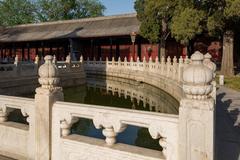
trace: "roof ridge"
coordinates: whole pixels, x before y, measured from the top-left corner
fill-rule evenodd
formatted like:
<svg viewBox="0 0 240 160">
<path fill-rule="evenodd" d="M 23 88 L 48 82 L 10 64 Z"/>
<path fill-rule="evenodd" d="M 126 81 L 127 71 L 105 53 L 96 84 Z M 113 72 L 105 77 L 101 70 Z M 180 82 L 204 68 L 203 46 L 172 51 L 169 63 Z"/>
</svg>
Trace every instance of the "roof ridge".
<svg viewBox="0 0 240 160">
<path fill-rule="evenodd" d="M 84 18 L 68 20 L 61 20 L 48 22 L 44 22 L 28 24 L 24 24 L 12 26 L 7 26 L 6 29 L 11 28 L 25 27 L 36 26 L 48 25 L 61 24 L 81 22 L 87 22 L 96 21 L 112 19 L 125 18 L 135 17 L 138 15 L 135 13 L 126 13 L 128 14 L 123 14 L 107 16 L 94 17 Z"/>
</svg>

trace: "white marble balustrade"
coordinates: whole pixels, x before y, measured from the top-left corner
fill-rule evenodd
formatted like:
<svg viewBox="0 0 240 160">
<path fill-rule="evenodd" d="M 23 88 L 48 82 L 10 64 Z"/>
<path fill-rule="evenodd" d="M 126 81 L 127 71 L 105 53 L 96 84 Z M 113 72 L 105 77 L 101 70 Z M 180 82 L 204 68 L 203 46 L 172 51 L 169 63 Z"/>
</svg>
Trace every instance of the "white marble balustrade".
<svg viewBox="0 0 240 160">
<path fill-rule="evenodd" d="M 118 134 L 122 132 L 126 129 L 127 125 L 131 125 L 141 127 L 148 128 L 150 135 L 155 139 L 159 139 L 159 144 L 163 147 L 163 151 L 164 159 L 172 160 L 176 160 L 178 156 L 178 144 L 176 143 L 178 140 L 178 116 L 165 114 L 153 113 L 142 111 L 131 110 L 107 107 L 103 106 L 96 106 L 92 105 L 78 104 L 62 102 L 56 102 L 53 107 L 53 160 L 68 159 L 72 159 L 73 154 L 76 159 L 80 159 L 88 155 L 88 152 L 94 152 L 98 153 L 105 148 L 104 142 L 100 142 L 104 145 L 97 148 L 93 146 L 98 145 L 99 141 L 100 140 L 96 140 L 94 145 L 94 139 L 93 137 L 90 144 L 86 142 L 89 137 L 70 135 L 70 129 L 73 123 L 77 121 L 78 118 L 85 118 L 93 120 L 95 127 L 99 129 L 102 128 L 103 135 L 106 137 L 105 142 L 106 146 L 112 146 L 113 148 L 108 148 L 108 151 L 104 157 L 99 157 L 98 160 L 111 159 L 123 159 L 129 154 L 133 156 L 128 159 L 140 160 L 151 159 L 160 159 L 161 152 L 156 151 L 150 151 L 149 149 L 145 149 L 141 148 L 141 150 L 154 153 L 153 155 L 159 154 L 159 157 L 152 157 L 143 153 L 137 155 L 132 153 L 132 152 L 140 147 L 128 147 L 132 149 L 124 152 L 120 150 L 122 145 L 121 144 L 114 147 L 116 142 L 116 138 Z M 77 146 L 77 148 L 81 148 L 82 150 L 68 150 L 72 146 Z M 92 149 L 87 147 L 89 145 L 93 147 Z M 66 147 L 65 143 L 69 143 Z M 88 150 L 87 153 L 83 150 Z M 122 154 L 117 153 L 121 151 Z M 127 144 L 122 146 L 128 146 Z M 79 153 L 76 155 L 76 151 Z M 79 139 L 84 139 L 80 141 Z"/>
<path fill-rule="evenodd" d="M 35 106 L 34 99 L 28 98 L 23 98 L 7 96 L 0 96 L 0 154 L 10 157 L 22 160 L 23 159 L 34 159 L 34 148 L 35 138 L 34 140 L 35 133 L 34 135 L 35 129 L 35 117 L 34 108 Z M 15 109 L 20 109 L 23 116 L 28 118 L 27 119 L 28 125 L 9 121 L 8 120 L 7 118 L 9 113 L 13 111 Z"/>
</svg>

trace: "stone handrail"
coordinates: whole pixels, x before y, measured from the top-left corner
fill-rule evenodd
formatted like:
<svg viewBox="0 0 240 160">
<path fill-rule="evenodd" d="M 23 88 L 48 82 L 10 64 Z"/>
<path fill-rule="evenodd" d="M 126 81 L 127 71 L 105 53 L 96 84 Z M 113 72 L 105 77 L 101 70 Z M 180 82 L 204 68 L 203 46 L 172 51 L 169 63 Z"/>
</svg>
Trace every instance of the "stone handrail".
<svg viewBox="0 0 240 160">
<path fill-rule="evenodd" d="M 59 85 L 60 81 L 59 71 L 53 60 L 52 56 L 45 56 L 45 62 L 39 69 L 39 79 L 40 86 L 36 90 L 35 99 L 28 99 L 4 96 L 0 96 L 0 144 L 0 153 L 18 159 L 53 160 L 73 160 L 77 159 L 112 160 L 158 160 L 162 159 L 169 160 L 213 160 L 214 156 L 214 121 L 215 105 L 214 98 L 215 94 L 214 77 L 214 65 L 208 60 L 204 61 L 204 55 L 199 52 L 195 52 L 191 57 L 191 63 L 183 67 L 176 68 L 176 60 L 171 64 L 169 58 L 166 63 L 150 62 L 147 65 L 146 62 L 120 61 L 103 62 L 89 61 L 85 63 L 86 70 L 88 74 L 102 74 L 143 81 L 165 89 L 174 96 L 179 98 L 180 102 L 179 115 L 173 115 L 158 113 L 115 108 L 100 106 L 61 102 L 64 99 L 62 89 Z M 159 142 L 163 149 L 163 152 L 144 149 L 116 143 L 117 134 L 125 130 L 128 125 L 138 126 L 147 128 L 152 138 L 159 139 Z M 80 118 L 92 119 L 96 128 L 102 128 L 105 139 L 105 143 L 101 140 L 78 135 L 71 134 L 71 126 Z M 7 121 L 7 114 L 12 111 L 8 108 L 20 108 L 24 116 L 28 116 L 29 127 L 13 123 Z M 174 95 L 177 85 L 184 94 L 180 95 Z M 68 56 L 68 65 L 73 64 Z"/>
<path fill-rule="evenodd" d="M 15 77 L 16 78 L 28 76 L 37 76 L 38 68 L 38 67 L 36 64 L 32 63 L 20 63 L 20 62 L 17 64 L 0 64 L 0 77 L 5 78 L 9 78 L 7 77 L 11 78 Z"/>
<path fill-rule="evenodd" d="M 146 62 L 144 58 L 143 62 L 138 61 L 136 62 L 132 61 L 128 62 L 125 57 L 124 61 L 119 60 L 117 61 L 113 60 L 111 61 L 105 60 L 107 61 L 84 61 L 84 68 L 86 74 L 98 74 L 102 75 L 118 77 L 122 78 L 131 79 L 144 82 L 159 88 L 163 90 L 171 95 L 179 101 L 184 97 L 182 86 L 182 75 L 185 68 L 189 65 L 190 61 L 187 57 L 184 61 L 181 56 L 178 61 L 175 56 L 172 60 L 169 56 L 166 62 L 163 56 L 160 63 L 157 58 L 154 63 L 151 59 L 151 57 L 149 62 Z"/>
<path fill-rule="evenodd" d="M 81 104 L 68 103 L 64 102 L 56 102 L 53 106 L 53 136 L 54 137 L 53 142 L 54 146 L 53 159 L 55 160 L 68 155 L 64 155 L 64 153 L 60 153 L 60 140 L 70 134 L 70 129 L 72 124 L 77 121 L 78 118 L 85 118 L 93 120 L 93 123 L 97 129 L 103 128 L 103 134 L 106 138 L 106 145 L 111 146 L 116 143 L 116 138 L 117 134 L 122 132 L 126 129 L 127 125 L 131 125 L 141 127 L 148 128 L 150 135 L 155 139 L 159 139 L 159 143 L 163 148 L 163 153 L 167 160 L 175 160 L 179 158 L 177 158 L 178 146 L 175 141 L 178 141 L 178 116 L 174 115 L 163 114 L 140 111 L 133 110 L 131 111 L 124 109 L 114 108 L 110 107 L 89 105 Z"/>
<path fill-rule="evenodd" d="M 94 67 L 98 68 L 102 68 L 107 70 L 116 69 L 126 69 L 134 71 L 141 71 L 148 72 L 160 75 L 168 78 L 169 79 L 176 80 L 180 82 L 182 82 L 182 73 L 184 68 L 187 67 L 190 62 L 191 61 L 187 58 L 183 59 L 181 56 L 178 60 L 175 56 L 172 60 L 169 56 L 166 60 L 165 57 L 162 57 L 160 62 L 159 62 L 157 57 L 154 62 L 151 58 L 148 62 L 144 58 L 142 62 L 138 60 L 135 62 L 131 59 L 130 63 L 126 58 L 122 62 L 120 58 L 116 62 L 113 57 L 111 62 L 107 59 L 106 61 L 95 61 L 96 60 L 91 61 L 87 60 L 88 61 L 84 61 L 85 67 L 86 69 L 90 69 Z"/>
<path fill-rule="evenodd" d="M 0 140 L 0 153 L 2 154 L 6 154 L 7 152 L 7 156 L 16 158 L 17 159 L 29 159 L 34 158 L 34 149 L 33 147 L 35 142 L 34 138 L 35 124 L 34 108 L 35 106 L 34 99 L 28 98 L 23 98 L 7 96 L 0 96 L 0 128 L 1 132 L 0 133 L 0 137 L 5 137 Z M 27 117 L 27 121 L 29 125 L 12 122 L 8 121 L 7 117 L 9 113 L 16 109 L 20 109 L 23 116 Z"/>
</svg>

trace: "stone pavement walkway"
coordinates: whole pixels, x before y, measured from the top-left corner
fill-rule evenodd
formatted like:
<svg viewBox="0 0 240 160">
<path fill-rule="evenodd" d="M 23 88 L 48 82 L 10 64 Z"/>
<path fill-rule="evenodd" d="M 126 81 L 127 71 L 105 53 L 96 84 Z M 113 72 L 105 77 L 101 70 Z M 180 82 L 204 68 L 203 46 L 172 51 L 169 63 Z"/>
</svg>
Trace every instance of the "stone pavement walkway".
<svg viewBox="0 0 240 160">
<path fill-rule="evenodd" d="M 216 151 L 215 160 L 240 160 L 240 92 L 235 91 L 221 86 L 217 91 L 217 95 L 216 116 L 216 143 L 215 141 Z"/>
</svg>

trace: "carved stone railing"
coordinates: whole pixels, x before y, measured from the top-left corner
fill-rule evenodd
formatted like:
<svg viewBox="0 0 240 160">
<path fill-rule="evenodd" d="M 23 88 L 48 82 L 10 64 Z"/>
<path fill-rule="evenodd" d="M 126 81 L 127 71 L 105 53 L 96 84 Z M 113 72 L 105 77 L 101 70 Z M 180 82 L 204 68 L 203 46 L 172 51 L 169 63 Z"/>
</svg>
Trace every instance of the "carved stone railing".
<svg viewBox="0 0 240 160">
<path fill-rule="evenodd" d="M 73 156 L 77 159 L 81 159 L 81 157 L 86 157 L 89 153 L 94 152 L 97 154 L 101 152 L 105 147 L 99 147 L 99 150 L 93 147 L 99 145 L 98 143 L 94 144 L 85 142 L 83 136 L 76 136 L 70 140 L 69 137 L 70 133 L 71 125 L 76 122 L 78 118 L 85 118 L 93 120 L 95 127 L 99 129 L 102 128 L 103 130 L 102 132 L 105 137 L 105 144 L 108 146 L 114 146 L 116 142 L 116 138 L 118 134 L 122 132 L 126 129 L 127 125 L 130 125 L 147 128 L 151 136 L 155 139 L 159 139 L 159 143 L 163 148 L 163 159 L 174 160 L 178 159 L 178 146 L 176 142 L 178 141 L 178 116 L 163 114 L 140 111 L 131 111 L 124 109 L 119 109 L 107 107 L 90 105 L 81 104 L 77 104 L 62 102 L 56 102 L 53 107 L 53 147 L 54 151 L 52 156 L 53 160 L 62 159 L 59 157 L 67 157 L 64 159 L 69 159 Z M 104 157 L 98 158 L 99 160 L 110 159 L 124 159 L 125 156 L 138 148 L 133 146 L 132 149 L 125 153 L 118 154 L 117 151 L 121 151 L 121 145 L 115 147 L 107 153 Z M 138 158 L 133 156 L 128 159 L 147 159 L 147 157 L 150 159 L 161 159 L 161 157 L 153 157 L 145 155 L 143 151 L 142 155 L 138 153 Z M 71 150 L 69 149 L 76 146 L 83 150 Z M 78 137 L 82 137 L 82 141 L 78 141 Z M 104 145 L 104 141 L 100 143 Z M 92 150 L 89 146 L 93 146 Z M 64 145 L 66 142 L 68 146 Z M 86 144 L 84 145 L 83 140 Z M 160 156 L 160 150 L 159 153 Z"/>
<path fill-rule="evenodd" d="M 169 56 L 166 61 L 164 57 L 162 57 L 160 63 L 157 58 L 153 62 L 151 58 L 147 63 L 144 57 L 143 62 L 139 62 L 139 58 L 135 63 L 131 57 L 131 62 L 128 62 L 126 57 L 123 62 L 119 58 L 116 62 L 113 58 L 112 61 L 108 61 L 108 59 L 105 61 L 90 61 L 88 60 L 84 62 L 84 66 L 86 74 L 99 74 L 108 76 L 112 76 L 124 78 L 131 79 L 144 82 L 155 86 L 167 92 L 177 99 L 180 100 L 184 95 L 182 91 L 182 78 L 183 70 L 189 65 L 190 61 L 187 57 L 184 61 L 181 56 L 178 60 L 175 56 L 172 60 Z"/>
<path fill-rule="evenodd" d="M 101 74 L 106 73 L 113 76 L 121 75 L 125 75 L 125 78 L 134 79 L 140 81 L 148 81 L 149 84 L 153 84 L 160 87 L 163 82 L 163 86 L 169 84 L 169 89 L 176 90 L 174 83 L 179 85 L 179 89 L 184 93 L 180 99 L 179 115 L 172 115 L 157 113 L 91 105 L 61 102 L 63 99 L 63 94 L 62 89 L 59 85 L 60 80 L 59 71 L 54 63 L 52 56 L 45 56 L 45 62 L 39 69 L 39 79 L 40 87 L 37 88 L 34 100 L 12 97 L 0 96 L 0 153 L 18 159 L 51 160 L 73 160 L 78 159 L 83 160 L 87 159 L 94 160 L 157 160 L 161 159 L 168 160 L 213 160 L 214 156 L 214 127 L 215 99 L 213 91 L 215 90 L 214 81 L 214 69 L 205 61 L 203 64 L 204 56 L 199 52 L 195 52 L 191 57 L 191 63 L 186 65 L 183 71 L 176 71 L 173 64 L 176 64 L 176 58 L 171 66 L 169 58 L 166 63 L 162 62 L 162 67 L 151 62 L 147 64 L 144 62 L 104 62 L 87 62 L 86 68 L 88 73 Z M 147 128 L 152 138 L 159 139 L 159 142 L 163 149 L 162 152 L 116 143 L 116 139 L 117 135 L 125 130 L 128 125 L 130 125 Z M 80 118 L 84 118 L 91 119 L 96 128 L 103 129 L 103 134 L 105 137 L 105 141 L 94 138 L 71 134 L 71 126 Z M 7 114 L 11 112 L 11 108 L 20 108 L 24 116 L 28 116 L 29 127 L 11 122 L 7 122 Z M 68 61 L 69 65 L 73 62 Z M 182 74 L 182 78 L 178 77 Z"/>
<path fill-rule="evenodd" d="M 35 133 L 34 135 L 35 129 L 35 120 L 34 105 L 35 107 L 34 99 L 5 96 L 0 96 L 0 154 L 10 157 L 18 159 L 34 159 L 34 149 L 35 139 L 34 140 Z M 9 121 L 8 116 L 13 110 L 17 109 L 21 110 L 22 115 L 27 118 L 28 125 Z"/>
</svg>

